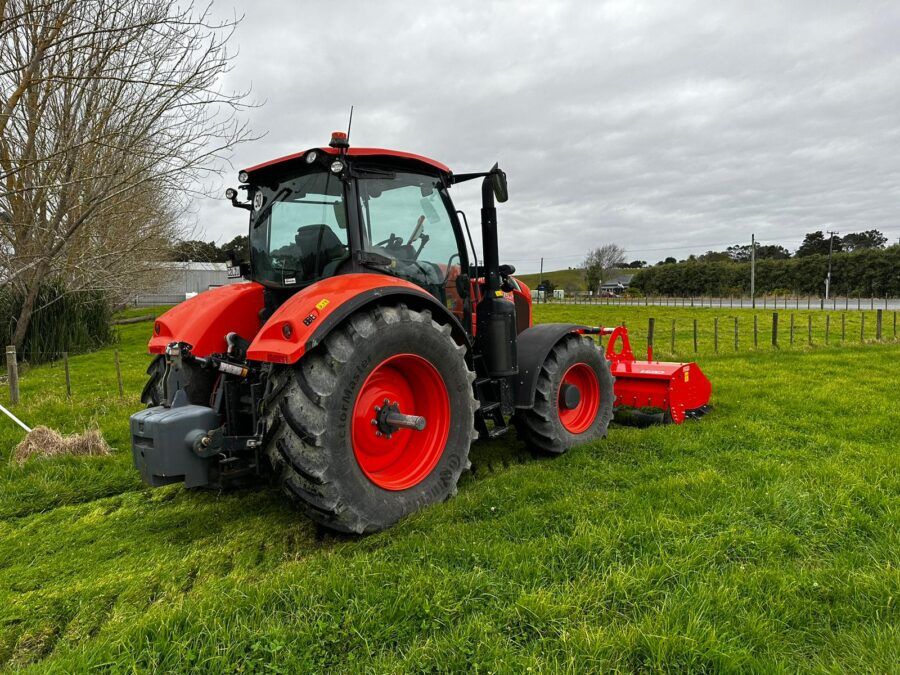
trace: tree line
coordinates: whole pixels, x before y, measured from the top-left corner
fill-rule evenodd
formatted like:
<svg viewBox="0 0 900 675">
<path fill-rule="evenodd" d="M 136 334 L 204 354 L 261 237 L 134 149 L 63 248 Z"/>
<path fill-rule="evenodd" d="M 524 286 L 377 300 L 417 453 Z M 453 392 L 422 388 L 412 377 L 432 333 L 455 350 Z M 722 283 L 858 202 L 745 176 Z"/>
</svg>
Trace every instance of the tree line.
<svg viewBox="0 0 900 675">
<path fill-rule="evenodd" d="M 638 270 L 631 282 L 631 287 L 646 294 L 663 296 L 746 295 L 750 293 L 750 263 L 730 260 L 705 260 L 698 258 L 677 263 L 665 263 Z M 832 255 L 831 295 L 900 297 L 900 244 L 886 248 L 861 247 L 851 252 Z M 829 257 L 826 251 L 800 256 L 756 259 L 756 294 L 803 295 L 824 295 L 824 282 L 827 274 Z"/>
</svg>

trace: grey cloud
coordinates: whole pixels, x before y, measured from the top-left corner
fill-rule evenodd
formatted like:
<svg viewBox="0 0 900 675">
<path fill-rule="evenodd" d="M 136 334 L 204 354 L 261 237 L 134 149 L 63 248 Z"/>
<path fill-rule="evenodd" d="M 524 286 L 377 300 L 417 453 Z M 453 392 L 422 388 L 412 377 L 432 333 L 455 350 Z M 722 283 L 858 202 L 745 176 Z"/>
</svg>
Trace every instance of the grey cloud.
<svg viewBox="0 0 900 675">
<path fill-rule="evenodd" d="M 510 176 L 511 200 L 500 209 L 502 257 L 532 271 L 542 255 L 551 269 L 576 264 L 588 248 L 611 241 L 624 246 L 630 257 L 654 261 L 670 253 L 678 256 L 757 238 L 795 247 L 806 231 L 828 227 L 846 231 L 875 227 L 896 238 L 900 233 L 896 215 L 900 186 L 900 10 L 891 3 L 584 2 L 442 3 L 418 2 L 282 2 L 239 3 L 246 17 L 235 38 L 241 53 L 229 82 L 237 88 L 252 83 L 255 96 L 267 102 L 250 115 L 253 128 L 268 135 L 257 143 L 235 149 L 236 168 L 325 143 L 331 130 L 345 127 L 349 105 L 354 104 L 353 144 L 392 147 L 434 156 L 458 171 L 479 170 L 498 160 Z M 218 200 L 199 203 L 200 217 L 209 237 L 225 239 L 245 230 L 244 216 Z M 475 217 L 478 207 L 477 188 L 458 186 L 456 203 Z M 232 13 L 234 6 L 219 1 L 217 11 Z"/>
</svg>

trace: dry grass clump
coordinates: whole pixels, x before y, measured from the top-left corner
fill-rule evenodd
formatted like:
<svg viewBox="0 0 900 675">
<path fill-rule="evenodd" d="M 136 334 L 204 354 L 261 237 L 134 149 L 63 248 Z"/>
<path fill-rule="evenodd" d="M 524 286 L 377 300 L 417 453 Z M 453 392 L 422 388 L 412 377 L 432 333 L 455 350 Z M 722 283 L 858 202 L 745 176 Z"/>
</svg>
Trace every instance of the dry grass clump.
<svg viewBox="0 0 900 675">
<path fill-rule="evenodd" d="M 56 431 L 45 426 L 37 426 L 16 446 L 10 459 L 21 467 L 31 457 L 52 457 L 64 455 L 81 456 L 104 456 L 110 454 L 110 449 L 99 430 L 92 429 L 80 434 L 64 436 Z"/>
</svg>

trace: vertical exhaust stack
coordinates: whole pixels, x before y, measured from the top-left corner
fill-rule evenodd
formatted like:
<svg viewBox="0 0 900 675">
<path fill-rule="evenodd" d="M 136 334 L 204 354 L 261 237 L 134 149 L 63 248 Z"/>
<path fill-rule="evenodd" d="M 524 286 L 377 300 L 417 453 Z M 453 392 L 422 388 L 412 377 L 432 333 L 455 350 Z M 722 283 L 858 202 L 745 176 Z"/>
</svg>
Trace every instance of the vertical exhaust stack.
<svg viewBox="0 0 900 675">
<path fill-rule="evenodd" d="M 482 182 L 482 226 L 485 290 L 482 300 L 477 307 L 476 338 L 488 375 L 492 377 L 507 377 L 517 374 L 516 327 L 515 303 L 506 299 L 501 288 L 499 265 L 497 222 L 495 198 L 502 203 L 508 199 L 508 194 L 505 174 L 496 163 Z"/>
</svg>

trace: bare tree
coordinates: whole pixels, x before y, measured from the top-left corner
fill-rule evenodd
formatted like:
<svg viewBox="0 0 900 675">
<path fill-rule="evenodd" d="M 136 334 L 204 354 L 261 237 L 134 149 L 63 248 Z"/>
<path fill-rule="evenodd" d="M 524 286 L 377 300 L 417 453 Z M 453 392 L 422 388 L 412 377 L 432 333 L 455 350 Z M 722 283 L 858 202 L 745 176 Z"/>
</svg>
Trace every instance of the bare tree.
<svg viewBox="0 0 900 675">
<path fill-rule="evenodd" d="M 84 289 L 122 290 L 153 259 L 160 259 L 175 232 L 188 195 L 198 191 L 206 177 L 222 169 L 230 147 L 248 138 L 247 126 L 238 119 L 247 93 L 223 91 L 221 83 L 232 59 L 225 46 L 238 20 L 214 22 L 208 6 L 198 12 L 167 0 L 0 0 L 0 284 L 12 284 L 23 300 L 12 341 L 22 344 L 42 282 L 56 276 L 72 291 Z"/>
<path fill-rule="evenodd" d="M 610 270 L 625 265 L 625 249 L 615 244 L 606 244 L 590 251 L 582 265 L 585 270 L 585 277 L 588 289 L 594 292 L 598 291 L 603 279 Z"/>
</svg>

